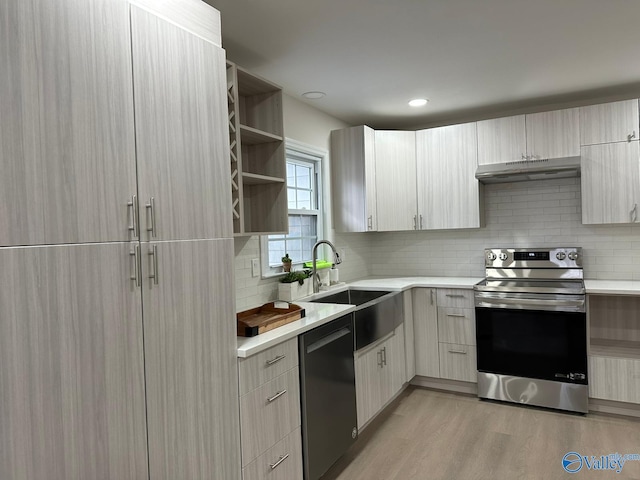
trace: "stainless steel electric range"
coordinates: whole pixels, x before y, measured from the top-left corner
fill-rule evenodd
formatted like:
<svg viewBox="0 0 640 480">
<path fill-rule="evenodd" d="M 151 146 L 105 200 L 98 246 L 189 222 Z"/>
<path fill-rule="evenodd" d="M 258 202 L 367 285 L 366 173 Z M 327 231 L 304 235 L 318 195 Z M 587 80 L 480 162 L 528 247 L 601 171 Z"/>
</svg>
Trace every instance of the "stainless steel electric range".
<svg viewBox="0 0 640 480">
<path fill-rule="evenodd" d="M 475 287 L 478 387 L 478 397 L 585 413 L 588 408 L 587 336 L 585 297 L 582 262 L 582 249 L 577 247 L 556 248 L 497 248 L 485 250 L 485 263 L 486 279 Z"/>
</svg>

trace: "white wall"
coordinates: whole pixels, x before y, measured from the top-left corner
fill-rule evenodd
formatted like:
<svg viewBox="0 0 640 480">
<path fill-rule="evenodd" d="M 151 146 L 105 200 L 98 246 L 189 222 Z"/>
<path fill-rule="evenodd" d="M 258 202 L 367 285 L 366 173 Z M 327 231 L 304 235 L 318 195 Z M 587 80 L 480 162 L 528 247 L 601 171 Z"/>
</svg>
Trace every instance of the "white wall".
<svg viewBox="0 0 640 480">
<path fill-rule="evenodd" d="M 604 226 L 581 225 L 580 178 L 490 185 L 485 187 L 486 226 L 482 229 L 428 232 L 374 233 L 372 240 L 371 274 L 400 276 L 411 275 L 484 276 L 483 249 L 493 247 L 580 246 L 584 249 L 584 267 L 585 279 L 609 279 L 640 280 L 640 225 Z"/>
</svg>

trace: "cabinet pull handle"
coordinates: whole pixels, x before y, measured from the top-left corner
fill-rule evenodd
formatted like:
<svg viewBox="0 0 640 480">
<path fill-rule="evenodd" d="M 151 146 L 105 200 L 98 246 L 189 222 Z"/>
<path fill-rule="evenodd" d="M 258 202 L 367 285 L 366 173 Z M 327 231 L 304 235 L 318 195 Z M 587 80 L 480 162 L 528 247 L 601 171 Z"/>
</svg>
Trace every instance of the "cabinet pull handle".
<svg viewBox="0 0 640 480">
<path fill-rule="evenodd" d="M 283 455 L 280 456 L 278 460 L 274 463 L 269 465 L 272 470 L 276 468 L 289 457 L 289 456 L 288 452 L 287 454 Z"/>
<path fill-rule="evenodd" d="M 434 303 L 434 292 L 432 288 L 430 291 L 430 302 L 432 306 Z"/>
<path fill-rule="evenodd" d="M 459 317 L 464 318 L 467 316 L 463 314 L 447 314 L 448 317 Z"/>
<path fill-rule="evenodd" d="M 459 294 L 445 294 L 446 297 L 453 298 L 463 298 L 466 296 Z"/>
<path fill-rule="evenodd" d="M 423 216 L 421 213 L 419 217 L 420 221 L 419 226 L 420 226 L 420 230 L 424 229 L 423 228 Z"/>
<path fill-rule="evenodd" d="M 288 391 L 285 389 L 277 393 L 271 397 L 267 398 L 267 401 L 270 403 L 274 401 L 278 398 L 285 394 Z"/>
<path fill-rule="evenodd" d="M 382 360 L 382 350 L 379 350 L 377 353 L 378 360 L 377 365 L 382 368 L 383 365 Z"/>
<path fill-rule="evenodd" d="M 527 158 L 523 152 L 521 155 L 521 160 L 526 160 Z"/>
<path fill-rule="evenodd" d="M 452 354 L 461 354 L 465 355 L 468 353 L 465 351 L 451 350 L 447 351 Z"/>
<path fill-rule="evenodd" d="M 151 225 L 149 228 L 147 221 L 147 231 L 151 233 L 152 238 L 156 238 L 156 226 L 155 201 L 154 197 L 150 197 L 149 203 L 145 204 L 145 207 L 149 213 L 148 219 L 150 215 Z"/>
<path fill-rule="evenodd" d="M 383 365 L 387 365 L 386 356 L 386 347 L 383 347 L 382 352 L 382 359 Z"/>
<path fill-rule="evenodd" d="M 280 355 L 270 360 L 267 360 L 266 362 L 267 366 L 270 366 L 282 360 L 287 356 L 285 355 Z"/>
<path fill-rule="evenodd" d="M 414 230 L 417 230 L 417 215 L 414 215 L 413 218 Z"/>
<path fill-rule="evenodd" d="M 139 229 L 138 226 L 139 219 L 138 218 L 138 202 L 137 195 L 133 195 L 131 199 L 126 205 L 131 208 L 132 212 L 132 217 L 131 215 L 132 223 L 128 226 L 128 230 L 132 232 L 133 238 L 137 238 Z"/>
<path fill-rule="evenodd" d="M 373 229 L 372 224 L 372 215 L 370 215 L 369 217 L 368 215 L 367 224 L 368 230 L 372 230 Z"/>
<path fill-rule="evenodd" d="M 159 282 L 158 261 L 158 254 L 157 245 L 153 245 L 152 249 L 148 255 L 152 257 L 153 271 L 149 276 L 149 279 L 153 279 L 153 283 L 158 286 Z"/>
<path fill-rule="evenodd" d="M 627 141 L 630 143 L 633 138 L 636 138 L 636 134 L 635 130 L 631 133 L 633 134 L 628 134 L 627 137 Z"/>
<path fill-rule="evenodd" d="M 130 256 L 132 256 L 134 264 L 133 267 L 133 274 L 131 274 L 130 279 L 134 281 L 136 286 L 141 287 L 140 263 L 139 258 L 139 252 L 140 246 L 136 245 L 132 251 L 130 251 Z"/>
<path fill-rule="evenodd" d="M 632 223 L 636 223 L 637 221 L 637 203 L 635 203 L 633 208 L 631 211 L 631 219 Z"/>
</svg>

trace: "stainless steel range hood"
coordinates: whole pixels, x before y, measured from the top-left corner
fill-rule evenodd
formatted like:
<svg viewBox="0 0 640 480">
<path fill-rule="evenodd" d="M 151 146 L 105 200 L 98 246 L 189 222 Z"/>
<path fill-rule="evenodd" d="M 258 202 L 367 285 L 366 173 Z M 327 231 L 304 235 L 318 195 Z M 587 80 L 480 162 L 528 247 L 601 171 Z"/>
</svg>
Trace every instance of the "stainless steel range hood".
<svg viewBox="0 0 640 480">
<path fill-rule="evenodd" d="M 525 181 L 557 178 L 580 177 L 581 156 L 550 159 L 516 161 L 496 164 L 480 165 L 477 169 L 475 176 L 481 183 L 488 184 Z"/>
</svg>

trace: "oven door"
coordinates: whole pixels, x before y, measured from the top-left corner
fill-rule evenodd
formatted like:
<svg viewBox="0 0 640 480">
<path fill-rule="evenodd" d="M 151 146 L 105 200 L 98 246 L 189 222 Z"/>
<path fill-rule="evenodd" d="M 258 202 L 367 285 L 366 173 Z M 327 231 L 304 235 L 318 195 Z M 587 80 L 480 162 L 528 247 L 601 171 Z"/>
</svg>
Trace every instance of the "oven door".
<svg viewBox="0 0 640 480">
<path fill-rule="evenodd" d="M 587 366 L 587 349 L 586 316 L 584 305 L 584 295 L 538 295 L 524 294 L 481 294 L 476 292 L 476 315 L 477 359 L 478 371 L 483 372 L 577 384 L 588 385 Z"/>
</svg>

